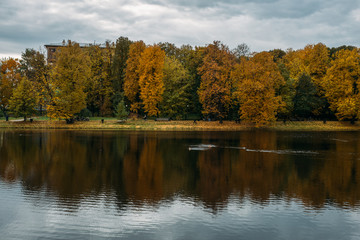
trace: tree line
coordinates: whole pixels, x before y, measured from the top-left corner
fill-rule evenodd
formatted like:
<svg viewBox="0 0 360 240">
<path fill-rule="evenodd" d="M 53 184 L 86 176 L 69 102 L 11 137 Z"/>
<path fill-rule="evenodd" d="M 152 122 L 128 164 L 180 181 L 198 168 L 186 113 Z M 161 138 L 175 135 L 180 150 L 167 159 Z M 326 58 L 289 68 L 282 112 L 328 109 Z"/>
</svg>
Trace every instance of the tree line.
<svg viewBox="0 0 360 240">
<path fill-rule="evenodd" d="M 9 113 L 25 117 L 44 112 L 52 119 L 65 119 L 71 123 L 76 115 L 125 117 L 132 116 L 164 116 L 176 119 L 202 118 L 217 120 L 240 120 L 253 123 L 259 127 L 277 120 L 332 119 L 355 121 L 360 117 L 360 96 L 359 92 L 360 60 L 359 48 L 352 46 L 345 46 L 330 48 L 321 43 L 306 46 L 298 50 L 289 49 L 285 51 L 280 49 L 256 53 L 251 51 L 246 44 L 241 44 L 231 51 L 224 43 L 216 41 L 205 46 L 195 46 L 185 45 L 178 47 L 171 43 L 146 44 L 142 41 L 132 41 L 125 37 L 121 37 L 112 45 L 108 43 L 106 49 L 96 45 L 82 48 L 76 43 L 70 41 L 56 53 L 56 63 L 47 64 L 44 54 L 33 49 L 25 49 L 20 60 L 10 58 L 2 59 L 0 63 L 0 106 L 3 114 L 7 117 Z"/>
</svg>

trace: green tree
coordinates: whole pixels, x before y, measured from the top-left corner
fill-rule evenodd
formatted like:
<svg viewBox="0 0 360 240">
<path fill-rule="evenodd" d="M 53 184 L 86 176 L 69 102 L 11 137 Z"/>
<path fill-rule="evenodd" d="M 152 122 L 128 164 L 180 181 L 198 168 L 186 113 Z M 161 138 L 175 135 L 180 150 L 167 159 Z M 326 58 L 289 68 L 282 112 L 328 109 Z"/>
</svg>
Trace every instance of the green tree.
<svg viewBox="0 0 360 240">
<path fill-rule="evenodd" d="M 277 95 L 281 96 L 282 99 L 284 103 L 278 112 L 278 117 L 284 119 L 288 119 L 292 116 L 294 109 L 294 100 L 296 93 L 295 84 L 295 80 L 291 78 L 289 72 L 286 68 L 282 61 L 278 59 L 278 67 L 285 82 L 285 84 L 280 86 L 278 90 Z M 274 56 L 272 52 L 271 54 Z"/>
<path fill-rule="evenodd" d="M 190 96 L 189 91 L 191 86 L 189 80 L 190 76 L 188 72 L 182 65 L 175 57 L 165 57 L 164 70 L 164 76 L 163 80 L 165 89 L 163 96 L 163 100 L 161 103 L 161 109 L 162 113 L 172 117 L 180 117 L 187 113 L 188 107 L 190 100 Z"/>
<path fill-rule="evenodd" d="M 228 48 L 228 47 L 215 40 L 214 44 L 209 44 L 205 49 L 205 54 L 202 65 L 198 70 L 201 76 L 201 83 L 198 91 L 200 103 L 202 104 L 203 109 L 202 113 L 207 116 L 214 117 L 220 120 L 224 119 L 227 115 L 232 102 L 231 92 L 233 87 L 231 82 L 230 73 L 235 63 L 235 59 Z"/>
<path fill-rule="evenodd" d="M 16 89 L 15 89 L 11 98 L 9 101 L 9 110 L 14 114 L 17 116 L 21 116 L 24 117 L 24 122 L 28 116 L 30 116 L 36 112 L 35 108 L 37 105 L 38 99 L 38 95 L 35 88 L 34 87 L 30 81 L 25 77 L 24 77 L 18 85 Z"/>
<path fill-rule="evenodd" d="M 164 90 L 163 75 L 163 71 L 165 55 L 164 51 L 159 47 L 159 46 L 156 45 L 147 47 L 141 55 L 141 58 L 139 62 L 139 76 L 140 98 L 145 112 L 150 116 L 155 116 L 159 114 L 158 104 L 162 101 L 162 97 Z"/>
<path fill-rule="evenodd" d="M 39 97 L 38 102 L 40 110 L 41 114 L 43 109 L 49 102 L 50 96 L 50 84 L 48 76 L 49 74 L 49 67 L 46 63 L 44 54 L 39 51 L 32 49 L 26 49 L 24 53 L 22 53 L 22 57 L 20 61 L 21 67 L 21 71 L 33 85 L 37 92 Z"/>
<path fill-rule="evenodd" d="M 74 115 L 86 107 L 86 94 L 84 90 L 86 83 L 91 75 L 90 63 L 89 56 L 80 48 L 79 44 L 69 41 L 68 45 L 61 48 L 61 50 L 57 56 L 57 60 L 52 70 L 51 75 L 53 96 L 47 110 L 49 117 L 54 118 L 62 118 L 67 120 L 67 122 L 72 122 Z"/>
<path fill-rule="evenodd" d="M 111 70 L 111 75 L 112 83 L 114 91 L 112 99 L 114 109 L 117 105 L 121 100 L 125 75 L 126 64 L 128 59 L 129 54 L 129 50 L 132 43 L 133 42 L 126 37 L 119 37 L 116 42 L 115 51 L 115 53 L 112 61 Z"/>
<path fill-rule="evenodd" d="M 127 117 L 129 114 L 129 113 L 126 109 L 126 107 L 124 101 L 125 100 L 121 100 L 118 105 L 116 111 L 116 117 L 121 120 L 127 118 Z"/>
<path fill-rule="evenodd" d="M 189 77 L 188 82 L 190 86 L 188 90 L 190 98 L 188 111 L 194 114 L 201 114 L 201 110 L 202 106 L 199 99 L 198 90 L 200 86 L 201 76 L 198 70 L 201 65 L 202 65 L 204 56 L 204 47 L 197 47 L 193 48 L 192 46 L 188 45 L 184 45 L 180 47 L 179 52 L 178 59 L 180 62 L 189 73 Z"/>
<path fill-rule="evenodd" d="M 294 115 L 299 118 L 307 118 L 313 116 L 314 116 L 314 111 L 319 107 L 320 101 L 320 100 L 317 95 L 317 90 L 316 86 L 311 79 L 311 78 L 307 73 L 303 73 L 299 78 L 298 80 L 295 88 L 296 92 L 294 98 Z"/>
<path fill-rule="evenodd" d="M 107 51 L 104 51 L 97 46 L 92 46 L 87 50 L 90 58 L 91 70 L 91 75 L 89 80 L 87 83 L 85 91 L 87 94 L 87 107 L 92 113 L 92 115 L 97 114 L 103 116 L 112 114 L 111 105 L 111 97 L 113 90 L 109 74 L 110 63 L 111 61 L 110 56 Z"/>
<path fill-rule="evenodd" d="M 144 51 L 146 47 L 145 43 L 142 41 L 138 41 L 131 44 L 129 52 L 129 56 L 126 65 L 124 84 L 124 94 L 130 103 L 130 111 L 137 113 L 141 108 L 140 92 L 139 81 L 140 76 L 139 75 L 139 67 L 141 55 Z"/>
<path fill-rule="evenodd" d="M 9 101 L 12 96 L 14 90 L 21 79 L 20 70 L 20 64 L 18 60 L 11 58 L 7 58 L 9 59 L 4 59 L 0 61 L 0 107 L 2 111 L 6 118 L 6 122 L 8 119 L 8 115 L 7 113 L 9 105 Z"/>
<path fill-rule="evenodd" d="M 161 43 L 156 44 L 165 52 L 165 55 L 169 57 L 179 58 L 180 53 L 180 49 L 176 47 L 176 45 L 172 43 L 167 42 L 163 43 L 159 42 Z"/>
</svg>

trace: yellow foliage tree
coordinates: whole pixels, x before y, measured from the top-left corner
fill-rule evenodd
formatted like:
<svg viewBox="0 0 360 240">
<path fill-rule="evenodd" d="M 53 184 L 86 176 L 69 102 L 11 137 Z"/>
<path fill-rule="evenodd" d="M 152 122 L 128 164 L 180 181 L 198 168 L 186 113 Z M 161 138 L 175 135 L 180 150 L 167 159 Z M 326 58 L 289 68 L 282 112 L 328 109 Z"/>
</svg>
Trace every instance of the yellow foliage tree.
<svg viewBox="0 0 360 240">
<path fill-rule="evenodd" d="M 124 93 L 126 97 L 130 103 L 130 111 L 137 113 L 140 109 L 140 99 L 139 76 L 139 71 L 138 71 L 141 55 L 146 47 L 145 43 L 141 40 L 130 45 L 129 54 L 128 61 L 127 59 L 126 65 L 124 83 Z"/>
<path fill-rule="evenodd" d="M 319 43 L 315 45 L 308 45 L 305 49 L 307 52 L 306 58 L 308 67 L 309 74 L 314 82 L 317 86 L 321 86 L 321 82 L 323 78 L 325 75 L 330 63 L 329 50 L 324 44 L 320 43 Z"/>
<path fill-rule="evenodd" d="M 30 116 L 36 112 L 35 108 L 38 102 L 38 94 L 32 82 L 30 82 L 25 76 L 18 85 L 16 89 L 14 90 L 13 95 L 9 101 L 9 109 L 14 115 L 24 117 L 24 122 L 28 116 Z"/>
<path fill-rule="evenodd" d="M 262 52 L 257 54 L 249 60 L 242 60 L 240 64 L 238 64 L 232 73 L 232 77 L 236 82 L 237 86 L 236 95 L 240 104 L 239 114 L 241 119 L 247 121 L 254 123 L 258 126 L 265 125 L 276 120 L 276 116 L 277 112 L 284 104 L 280 96 L 276 96 L 276 91 L 281 85 L 286 84 L 277 66 L 273 61 L 273 57 L 268 52 Z"/>
<path fill-rule="evenodd" d="M 321 81 L 325 74 L 329 65 L 329 51 L 327 47 L 323 43 L 319 43 L 315 45 L 308 45 L 303 49 L 298 50 L 294 51 L 290 49 L 287 53 L 285 57 L 285 64 L 290 73 L 290 77 L 295 80 L 299 79 L 300 76 L 305 73 L 309 75 L 317 86 L 321 86 Z"/>
<path fill-rule="evenodd" d="M 339 120 L 348 119 L 353 120 L 360 117 L 360 85 L 360 54 L 359 49 L 353 49 L 352 51 L 348 50 L 340 50 L 336 55 L 335 59 L 331 62 L 331 66 L 328 70 L 322 84 L 323 88 L 325 91 L 325 95 L 330 104 L 330 108 L 335 112 Z"/>
<path fill-rule="evenodd" d="M 159 114 L 158 104 L 162 101 L 162 95 L 164 91 L 163 75 L 163 71 L 165 55 L 164 51 L 159 47 L 159 46 L 156 45 L 147 47 L 141 55 L 138 72 L 139 72 L 139 78 L 140 98 L 142 102 L 145 112 L 150 116 L 155 116 Z"/>
<path fill-rule="evenodd" d="M 52 89 L 53 93 L 51 101 L 47 108 L 48 117 L 54 118 L 65 119 L 70 122 L 74 115 L 86 107 L 86 94 L 84 90 L 86 83 L 89 78 L 91 73 L 89 56 L 80 48 L 79 44 L 69 41 L 68 45 L 61 48 L 61 50 L 57 56 L 57 60 L 51 72 Z"/>
</svg>

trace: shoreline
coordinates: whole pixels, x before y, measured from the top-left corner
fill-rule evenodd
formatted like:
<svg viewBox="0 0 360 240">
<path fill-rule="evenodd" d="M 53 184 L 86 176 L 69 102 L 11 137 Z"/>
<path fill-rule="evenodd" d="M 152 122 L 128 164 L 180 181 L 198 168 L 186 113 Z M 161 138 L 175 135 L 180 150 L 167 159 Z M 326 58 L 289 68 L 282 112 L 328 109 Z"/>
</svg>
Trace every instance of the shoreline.
<svg viewBox="0 0 360 240">
<path fill-rule="evenodd" d="M 261 127 L 256 127 L 252 124 L 246 123 L 245 122 L 237 123 L 233 121 L 225 121 L 221 124 L 217 121 L 197 121 L 196 124 L 191 120 L 169 121 L 139 120 L 129 120 L 119 123 L 118 120 L 106 120 L 102 124 L 100 120 L 93 120 L 82 122 L 76 122 L 72 124 L 68 124 L 63 120 L 34 120 L 33 122 L 15 121 L 11 121 L 0 120 L 0 129 L 25 129 L 54 130 L 58 129 L 77 130 L 125 130 L 160 131 L 237 131 L 260 130 L 294 131 L 360 131 L 360 126 L 357 122 L 353 125 L 349 122 L 329 121 L 324 124 L 322 121 L 288 121 L 285 123 L 279 121 L 267 126 Z"/>
</svg>

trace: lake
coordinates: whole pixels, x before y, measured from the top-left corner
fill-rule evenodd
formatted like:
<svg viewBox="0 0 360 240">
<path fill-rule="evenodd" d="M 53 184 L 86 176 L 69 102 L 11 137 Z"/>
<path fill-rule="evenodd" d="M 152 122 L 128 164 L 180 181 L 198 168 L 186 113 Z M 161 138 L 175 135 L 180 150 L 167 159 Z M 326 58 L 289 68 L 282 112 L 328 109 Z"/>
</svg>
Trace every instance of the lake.
<svg viewBox="0 0 360 240">
<path fill-rule="evenodd" d="M 0 130 L 0 239 L 248 239 L 360 239 L 360 132 L 288 132 L 266 131 L 218 132 L 64 131 L 34 131 Z"/>
</svg>

